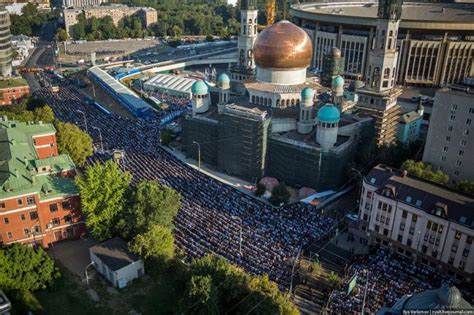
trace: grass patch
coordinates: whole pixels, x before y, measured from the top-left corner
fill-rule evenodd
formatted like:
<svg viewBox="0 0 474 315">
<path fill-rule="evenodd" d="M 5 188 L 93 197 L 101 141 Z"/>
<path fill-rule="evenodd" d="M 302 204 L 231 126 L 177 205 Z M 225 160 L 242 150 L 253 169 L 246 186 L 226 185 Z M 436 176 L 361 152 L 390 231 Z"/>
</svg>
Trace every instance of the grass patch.
<svg viewBox="0 0 474 315">
<path fill-rule="evenodd" d="M 0 80 L 0 89 L 7 88 L 17 87 L 24 86 L 28 86 L 28 84 L 26 80 L 22 78 L 12 78 L 10 79 Z"/>
</svg>

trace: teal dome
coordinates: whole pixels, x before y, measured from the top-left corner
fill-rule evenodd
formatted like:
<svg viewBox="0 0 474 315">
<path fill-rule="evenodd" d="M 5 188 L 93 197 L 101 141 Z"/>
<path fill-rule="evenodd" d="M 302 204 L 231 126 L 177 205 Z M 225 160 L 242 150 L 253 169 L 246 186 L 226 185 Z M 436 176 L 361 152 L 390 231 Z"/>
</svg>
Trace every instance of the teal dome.
<svg viewBox="0 0 474 315">
<path fill-rule="evenodd" d="M 225 83 L 225 82 L 229 83 L 230 81 L 230 80 L 229 76 L 225 73 L 221 73 L 218 78 L 217 81 L 220 83 Z"/>
<path fill-rule="evenodd" d="M 314 91 L 309 87 L 305 87 L 301 92 L 301 97 L 304 98 L 313 98 L 314 96 Z"/>
<path fill-rule="evenodd" d="M 317 114 L 317 117 L 319 121 L 328 122 L 338 122 L 340 119 L 340 113 L 336 106 L 332 104 L 326 104 L 320 108 Z"/>
<path fill-rule="evenodd" d="M 332 86 L 343 86 L 344 84 L 344 80 L 342 76 L 337 76 L 333 79 L 332 84 Z"/>
<path fill-rule="evenodd" d="M 201 80 L 199 80 L 192 84 L 191 90 L 192 94 L 202 95 L 207 94 L 208 94 L 208 88 L 206 84 Z"/>
</svg>

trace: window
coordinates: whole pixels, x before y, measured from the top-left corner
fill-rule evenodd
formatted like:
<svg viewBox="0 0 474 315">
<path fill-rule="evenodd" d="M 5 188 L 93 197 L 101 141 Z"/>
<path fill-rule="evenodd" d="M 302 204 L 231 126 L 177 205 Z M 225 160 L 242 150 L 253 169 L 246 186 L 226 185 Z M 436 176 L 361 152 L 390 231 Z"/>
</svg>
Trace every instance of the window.
<svg viewBox="0 0 474 315">
<path fill-rule="evenodd" d="M 39 225 L 35 225 L 37 226 L 34 226 L 33 231 L 36 235 L 37 234 L 41 233 L 41 227 Z"/>
<path fill-rule="evenodd" d="M 446 136 L 445 140 L 448 142 L 450 142 L 451 138 L 450 136 Z"/>
<path fill-rule="evenodd" d="M 401 223 L 400 226 L 400 230 L 403 231 L 404 231 L 405 227 L 405 223 Z"/>
<path fill-rule="evenodd" d="M 37 220 L 38 218 L 38 213 L 35 211 L 31 212 L 30 213 L 30 219 L 33 220 Z"/>
<path fill-rule="evenodd" d="M 69 200 L 66 200 L 62 202 L 62 206 L 64 210 L 69 210 L 71 209 L 71 205 Z"/>
<path fill-rule="evenodd" d="M 460 141 L 462 142 L 461 143 L 460 142 L 461 146 L 466 146 L 467 142 L 468 141 L 464 139 Z"/>
<path fill-rule="evenodd" d="M 452 245 L 451 251 L 454 253 L 458 252 L 457 251 L 457 245 Z"/>
<path fill-rule="evenodd" d="M 407 211 L 403 210 L 402 214 L 402 218 L 405 218 L 406 220 L 407 216 Z"/>
<path fill-rule="evenodd" d="M 29 205 L 33 205 L 35 204 L 35 200 L 33 196 L 29 196 L 31 197 L 27 197 L 27 204 Z"/>
<path fill-rule="evenodd" d="M 417 216 L 418 215 L 414 214 L 412 216 L 412 222 L 416 223 L 417 221 Z"/>
<path fill-rule="evenodd" d="M 375 231 L 378 232 L 379 232 L 379 226 L 377 225 L 375 225 Z"/>
<path fill-rule="evenodd" d="M 50 207 L 50 212 L 54 212 L 58 211 L 58 205 L 56 204 L 50 204 L 49 209 Z"/>
<path fill-rule="evenodd" d="M 53 218 L 52 221 L 53 226 L 56 226 L 60 225 L 60 218 Z"/>
<path fill-rule="evenodd" d="M 414 227 L 410 227 L 409 232 L 410 235 L 413 235 L 415 230 L 415 228 Z"/>
<path fill-rule="evenodd" d="M 25 215 L 23 214 L 21 214 L 20 217 L 21 221 L 25 221 L 26 219 Z"/>
<path fill-rule="evenodd" d="M 443 150 L 444 152 L 448 152 L 448 147 L 446 146 L 444 146 Z"/>
<path fill-rule="evenodd" d="M 4 222 L 5 224 L 9 224 L 9 219 L 8 218 L 4 218 Z"/>
<path fill-rule="evenodd" d="M 472 120 L 468 118 L 466 121 L 467 126 L 468 125 L 471 125 L 472 121 Z"/>
<path fill-rule="evenodd" d="M 406 196 L 406 200 L 405 198 L 406 202 L 410 203 L 412 201 L 412 197 L 410 196 Z M 406 219 L 406 216 L 405 217 Z"/>
<path fill-rule="evenodd" d="M 462 161 L 461 160 L 457 160 L 456 162 L 456 166 L 461 166 L 462 165 Z"/>
<path fill-rule="evenodd" d="M 459 156 L 463 156 L 464 155 L 464 151 L 462 150 L 461 149 L 458 153 Z"/>
<path fill-rule="evenodd" d="M 427 229 L 430 229 L 432 224 L 431 220 L 430 222 L 429 220 L 427 223 Z"/>
<path fill-rule="evenodd" d="M 31 231 L 27 228 L 24 229 L 24 234 L 25 236 L 29 236 L 30 232 Z"/>
<path fill-rule="evenodd" d="M 388 205 L 388 213 L 391 213 L 392 209 L 392 206 L 390 205 Z"/>
<path fill-rule="evenodd" d="M 378 209 L 381 209 L 382 205 L 382 204 L 379 200 L 378 205 Z"/>
<path fill-rule="evenodd" d="M 6 207 L 4 202 L 0 202 L 0 209 L 4 209 Z"/>
<path fill-rule="evenodd" d="M 383 231 L 384 236 L 388 236 L 388 231 L 389 233 L 388 229 L 384 229 L 384 233 Z"/>
<path fill-rule="evenodd" d="M 8 232 L 7 235 L 8 239 L 12 239 L 13 237 L 12 232 Z"/>
<path fill-rule="evenodd" d="M 407 245 L 410 246 L 412 245 L 412 239 L 407 239 Z"/>
<path fill-rule="evenodd" d="M 473 238 L 472 236 L 467 236 L 466 243 L 468 244 L 472 244 Z"/>
<path fill-rule="evenodd" d="M 456 231 L 455 235 L 455 239 L 458 240 L 462 239 L 461 238 L 461 232 L 457 231 Z"/>
<path fill-rule="evenodd" d="M 468 250 L 467 248 L 463 250 L 463 254 L 461 254 L 465 257 L 468 257 L 469 253 L 469 248 Z"/>
<path fill-rule="evenodd" d="M 453 130 L 453 126 L 449 125 L 448 127 L 448 131 L 452 131 Z"/>
<path fill-rule="evenodd" d="M 474 113 L 474 108 L 469 108 L 469 112 L 470 114 Z"/>
<path fill-rule="evenodd" d="M 23 200 L 21 199 L 17 199 L 17 203 L 18 205 L 22 205 L 23 204 Z"/>
<path fill-rule="evenodd" d="M 402 235 L 398 235 L 397 240 L 399 241 L 397 242 L 402 242 L 403 238 L 403 236 Z"/>
<path fill-rule="evenodd" d="M 439 225 L 438 233 L 442 233 L 443 231 L 443 226 L 441 225 Z"/>
<path fill-rule="evenodd" d="M 455 170 L 454 173 L 454 175 L 458 176 L 459 174 L 459 170 Z"/>
<path fill-rule="evenodd" d="M 469 135 L 469 129 L 465 129 L 463 133 L 463 135 Z"/>
<path fill-rule="evenodd" d="M 448 264 L 449 264 L 453 265 L 454 261 L 454 257 L 450 257 L 448 260 Z"/>
<path fill-rule="evenodd" d="M 72 217 L 71 215 L 67 215 L 63 217 L 65 218 L 64 219 L 65 223 L 72 223 Z"/>
<path fill-rule="evenodd" d="M 425 253 L 427 252 L 427 247 L 428 246 L 424 245 L 422 247 L 422 252 Z"/>
<path fill-rule="evenodd" d="M 450 120 L 453 121 L 455 120 L 455 115 L 450 115 Z"/>
</svg>

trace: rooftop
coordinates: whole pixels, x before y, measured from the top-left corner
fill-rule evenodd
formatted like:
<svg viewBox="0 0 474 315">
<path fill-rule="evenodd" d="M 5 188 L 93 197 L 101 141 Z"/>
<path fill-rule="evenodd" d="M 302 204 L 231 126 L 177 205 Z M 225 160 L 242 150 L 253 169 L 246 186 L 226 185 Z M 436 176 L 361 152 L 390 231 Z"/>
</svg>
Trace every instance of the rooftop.
<svg viewBox="0 0 474 315">
<path fill-rule="evenodd" d="M 73 179 L 49 175 L 49 173 L 57 173 L 75 169 L 75 165 L 68 155 L 63 155 L 55 156 L 44 159 L 39 159 L 35 150 L 32 136 L 45 135 L 56 132 L 52 124 L 31 124 L 12 121 L 0 121 L 0 198 L 4 198 L 22 194 L 39 193 L 42 197 L 46 196 L 51 197 L 77 194 L 77 188 Z"/>
<path fill-rule="evenodd" d="M 23 86 L 28 86 L 28 84 L 26 80 L 22 78 L 12 78 L 10 79 L 0 80 L 0 89 L 11 88 Z"/>
<path fill-rule="evenodd" d="M 453 3 L 434 3 L 404 2 L 401 18 L 402 22 L 407 21 L 414 21 L 421 22 L 425 21 L 444 22 L 462 22 L 474 24 L 474 9 L 471 4 Z M 334 1 L 335 2 L 303 4 L 291 6 L 295 10 L 300 10 L 306 12 L 327 15 L 352 17 L 363 18 L 376 19 L 377 15 L 378 6 L 376 1 L 345 2 L 341 1 L 340 2 Z"/>
<path fill-rule="evenodd" d="M 404 114 L 400 116 L 399 122 L 404 123 L 409 123 L 418 119 L 422 117 L 417 111 L 409 111 L 411 112 L 404 113 Z"/>
<path fill-rule="evenodd" d="M 282 85 L 263 82 L 256 81 L 255 79 L 251 79 L 244 82 L 246 89 L 251 89 L 276 93 L 280 93 L 284 94 L 287 93 L 296 94 L 300 94 L 302 90 L 308 87 L 314 90 L 319 90 L 321 86 L 317 82 L 310 78 L 306 82 L 302 84 L 292 85 Z"/>
<path fill-rule="evenodd" d="M 366 182 L 381 189 L 387 185 L 393 185 L 396 190 L 396 199 L 400 202 L 425 211 L 431 213 L 437 203 L 441 203 L 447 205 L 447 219 L 474 229 L 474 198 L 439 184 L 432 182 L 410 175 L 404 176 L 402 171 L 392 169 L 383 165 L 378 165 L 372 169 L 365 178 Z"/>
<path fill-rule="evenodd" d="M 158 74 L 144 83 L 145 89 L 147 86 L 160 88 L 180 92 L 187 93 L 191 94 L 191 88 L 193 84 L 197 80 L 181 76 L 172 75 L 168 74 Z"/>
<path fill-rule="evenodd" d="M 116 237 L 97 245 L 90 248 L 90 252 L 97 256 L 110 270 L 117 271 L 135 262 L 140 260 L 139 256 L 135 254 L 130 252 L 128 249 L 127 243 L 121 239 Z"/>
</svg>

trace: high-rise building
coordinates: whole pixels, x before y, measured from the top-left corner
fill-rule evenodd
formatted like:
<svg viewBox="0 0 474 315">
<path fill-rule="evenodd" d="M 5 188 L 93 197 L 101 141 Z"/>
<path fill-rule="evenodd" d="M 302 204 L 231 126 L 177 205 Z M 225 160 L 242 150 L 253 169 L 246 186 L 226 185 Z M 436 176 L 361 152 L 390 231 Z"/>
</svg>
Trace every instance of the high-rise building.
<svg viewBox="0 0 474 315">
<path fill-rule="evenodd" d="M 10 19 L 9 14 L 7 10 L 0 10 L 0 76 L 7 77 L 11 76 L 12 68 L 12 49 L 10 27 Z"/>
<path fill-rule="evenodd" d="M 76 8 L 99 5 L 108 1 L 103 0 L 63 0 L 63 7 L 68 8 L 72 7 Z"/>
<path fill-rule="evenodd" d="M 36 124 L 10 121 L 3 116 L 0 122 L 0 244 L 8 244 L 18 242 L 48 247 L 50 243 L 64 239 L 79 237 L 85 230 L 84 220 L 80 210 L 79 193 L 74 181 L 75 166 L 68 155 L 58 154 L 58 149 L 56 141 L 56 131 L 53 125 L 40 123 Z"/>
<path fill-rule="evenodd" d="M 466 180 L 474 181 L 474 168 L 472 162 L 474 155 L 474 92 L 460 86 L 451 86 L 453 87 L 443 88 L 436 93 L 435 100 L 432 110 L 426 143 L 423 156 L 423 161 L 432 164 L 434 168 L 448 174 L 453 182 L 465 179 Z"/>
<path fill-rule="evenodd" d="M 243 85 L 243 81 L 253 77 L 255 74 L 255 64 L 254 60 L 253 49 L 257 36 L 257 30 L 258 24 L 257 19 L 258 15 L 257 4 L 257 0 L 241 0 L 241 14 L 240 33 L 238 37 L 238 61 L 236 65 L 231 68 L 231 85 L 233 90 L 242 94 L 246 91 Z"/>
<path fill-rule="evenodd" d="M 359 89 L 359 101 L 357 106 L 361 114 L 371 116 L 375 118 L 376 138 L 376 145 L 390 144 L 396 141 L 398 120 L 400 115 L 400 108 L 397 104 L 397 97 L 403 93 L 401 89 L 395 87 L 395 77 L 398 53 L 396 44 L 399 24 L 402 11 L 402 0 L 379 0 L 378 13 L 378 18 L 376 24 L 376 32 L 369 55 L 367 71 L 365 75 L 365 87 Z"/>
</svg>

